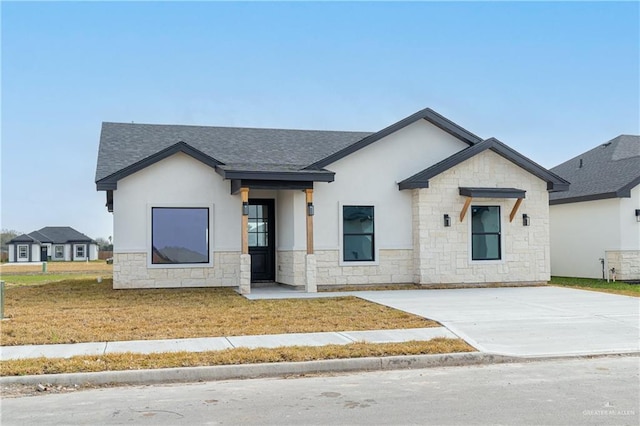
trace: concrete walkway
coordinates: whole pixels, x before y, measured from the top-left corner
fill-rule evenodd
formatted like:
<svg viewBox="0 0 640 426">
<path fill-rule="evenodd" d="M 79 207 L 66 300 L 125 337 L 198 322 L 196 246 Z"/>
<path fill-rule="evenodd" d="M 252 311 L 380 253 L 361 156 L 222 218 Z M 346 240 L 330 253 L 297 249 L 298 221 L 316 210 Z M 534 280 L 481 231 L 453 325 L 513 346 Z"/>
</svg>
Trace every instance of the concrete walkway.
<svg viewBox="0 0 640 426">
<path fill-rule="evenodd" d="M 483 353 L 522 357 L 534 357 L 636 353 L 640 352 L 640 298 L 590 291 L 548 286 L 544 287 L 485 288 L 441 290 L 415 290 L 369 291 L 307 294 L 282 288 L 256 289 L 247 297 L 251 299 L 330 297 L 350 295 L 437 321 Z"/>
<path fill-rule="evenodd" d="M 105 342 L 97 342 L 70 344 L 7 346 L 0 347 L 0 360 L 36 358 L 40 357 L 53 358 L 67 358 L 80 355 L 99 355 L 129 352 L 133 353 L 144 354 L 170 352 L 203 352 L 243 347 L 248 348 L 272 348 L 286 346 L 320 346 L 332 344 L 342 345 L 357 342 L 381 343 L 400 342 L 415 340 L 430 340 L 437 337 L 458 338 L 444 327 L 359 331 L 308 333 L 300 333 L 202 338 Z"/>
</svg>

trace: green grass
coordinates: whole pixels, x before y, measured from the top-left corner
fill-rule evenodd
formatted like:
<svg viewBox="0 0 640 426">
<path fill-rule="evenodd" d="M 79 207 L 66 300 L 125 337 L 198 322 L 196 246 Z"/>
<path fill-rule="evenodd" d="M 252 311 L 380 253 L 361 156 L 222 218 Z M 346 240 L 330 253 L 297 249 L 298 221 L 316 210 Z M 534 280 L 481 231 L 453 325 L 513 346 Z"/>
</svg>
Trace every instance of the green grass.
<svg viewBox="0 0 640 426">
<path fill-rule="evenodd" d="M 591 290 L 631 296 L 640 297 L 640 285 L 631 284 L 623 282 L 607 282 L 606 280 L 585 278 L 559 277 L 553 276 L 549 284 L 553 285 Z"/>
<path fill-rule="evenodd" d="M 1 275 L 0 280 L 5 281 L 7 286 L 16 285 L 31 285 L 58 282 L 65 280 L 95 280 L 99 274 L 76 274 L 65 273 L 61 274 L 31 274 L 9 275 Z"/>
</svg>

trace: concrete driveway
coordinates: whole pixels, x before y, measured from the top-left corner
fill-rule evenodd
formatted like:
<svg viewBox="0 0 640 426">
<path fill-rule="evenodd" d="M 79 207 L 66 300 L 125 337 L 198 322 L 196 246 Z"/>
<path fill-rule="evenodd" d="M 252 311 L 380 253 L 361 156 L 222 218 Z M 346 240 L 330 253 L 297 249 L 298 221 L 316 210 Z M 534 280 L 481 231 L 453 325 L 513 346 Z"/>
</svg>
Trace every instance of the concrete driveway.
<svg viewBox="0 0 640 426">
<path fill-rule="evenodd" d="M 631 297 L 588 291 L 554 287 L 521 287 L 517 288 L 490 288 L 439 290 L 375 291 L 351 293 L 361 298 L 438 321 L 482 352 L 506 355 L 532 357 L 640 352 L 640 299 Z"/>
</svg>

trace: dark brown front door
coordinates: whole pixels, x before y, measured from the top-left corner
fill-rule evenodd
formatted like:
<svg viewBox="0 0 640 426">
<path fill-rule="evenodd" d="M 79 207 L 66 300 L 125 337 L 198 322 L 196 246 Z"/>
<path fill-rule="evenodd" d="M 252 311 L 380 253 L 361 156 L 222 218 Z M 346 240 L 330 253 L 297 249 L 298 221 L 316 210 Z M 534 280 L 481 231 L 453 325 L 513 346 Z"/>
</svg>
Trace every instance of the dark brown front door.
<svg viewBox="0 0 640 426">
<path fill-rule="evenodd" d="M 274 199 L 249 199 L 248 235 L 249 247 L 249 253 L 251 256 L 251 282 L 270 281 L 275 281 L 275 230 Z"/>
</svg>

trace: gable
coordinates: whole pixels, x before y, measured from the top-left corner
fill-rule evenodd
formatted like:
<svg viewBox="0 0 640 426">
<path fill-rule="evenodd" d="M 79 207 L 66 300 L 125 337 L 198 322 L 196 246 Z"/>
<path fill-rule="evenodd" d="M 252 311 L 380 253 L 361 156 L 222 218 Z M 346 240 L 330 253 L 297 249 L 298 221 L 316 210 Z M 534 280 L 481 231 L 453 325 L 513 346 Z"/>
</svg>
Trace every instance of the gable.
<svg viewBox="0 0 640 426">
<path fill-rule="evenodd" d="M 409 126 L 417 122 L 425 121 L 458 139 L 468 145 L 473 145 L 482 139 L 429 108 L 426 108 L 387 127 L 375 133 L 370 135 L 355 143 L 307 167 L 309 169 L 325 167 L 349 155 Z"/>
<path fill-rule="evenodd" d="M 360 175 L 386 174 L 393 184 L 421 170 L 425 164 L 434 164 L 454 154 L 467 147 L 467 144 L 426 121 L 419 120 L 393 133 L 386 136 L 375 143 L 362 148 L 332 163 L 330 167 L 336 174 L 336 181 L 351 179 Z"/>
<path fill-rule="evenodd" d="M 493 137 L 475 145 L 458 152 L 438 163 L 410 177 L 399 183 L 399 190 L 422 188 L 428 188 L 430 179 L 488 150 L 502 157 L 518 167 L 539 178 L 547 182 L 547 189 L 550 191 L 563 191 L 569 188 L 569 183 L 563 179 L 502 143 Z M 492 170 L 486 170 L 485 173 L 491 174 Z"/>
</svg>

